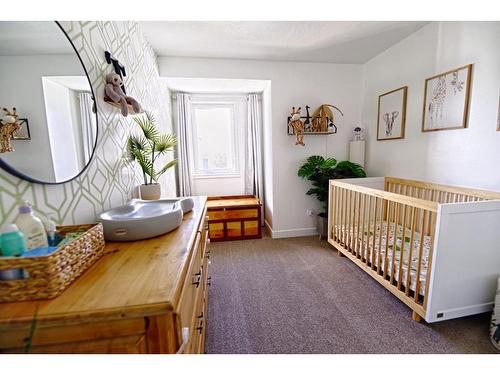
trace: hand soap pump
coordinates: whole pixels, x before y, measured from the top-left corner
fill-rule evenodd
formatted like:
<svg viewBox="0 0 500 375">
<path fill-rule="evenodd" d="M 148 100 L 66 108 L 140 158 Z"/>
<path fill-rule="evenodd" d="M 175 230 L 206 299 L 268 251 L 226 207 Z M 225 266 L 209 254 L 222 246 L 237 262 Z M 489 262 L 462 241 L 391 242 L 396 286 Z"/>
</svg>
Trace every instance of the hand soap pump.
<svg viewBox="0 0 500 375">
<path fill-rule="evenodd" d="M 19 215 L 16 221 L 16 223 L 19 228 L 24 235 L 26 240 L 26 246 L 28 250 L 41 247 L 48 247 L 48 242 L 47 237 L 44 226 L 42 222 L 39 218 L 34 215 L 33 210 L 31 204 L 27 201 L 23 201 L 22 205 L 19 208 Z"/>
</svg>

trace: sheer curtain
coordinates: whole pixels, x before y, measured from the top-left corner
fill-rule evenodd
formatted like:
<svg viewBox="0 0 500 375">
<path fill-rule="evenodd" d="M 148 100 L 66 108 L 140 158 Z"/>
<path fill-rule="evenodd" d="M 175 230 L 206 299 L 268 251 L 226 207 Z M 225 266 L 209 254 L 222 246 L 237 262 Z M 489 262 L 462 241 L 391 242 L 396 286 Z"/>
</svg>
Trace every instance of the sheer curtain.
<svg viewBox="0 0 500 375">
<path fill-rule="evenodd" d="M 191 125 L 191 118 L 190 99 L 188 94 L 181 93 L 177 93 L 177 116 L 178 162 L 179 188 L 179 196 L 188 196 L 192 195 L 192 191 L 193 183 L 191 165 L 190 155 L 189 151 L 190 147 L 189 142 L 189 128 Z"/>
<path fill-rule="evenodd" d="M 264 208 L 263 175 L 262 144 L 262 111 L 260 95 L 256 94 L 249 94 L 248 99 L 248 121 L 246 137 L 246 157 L 245 180 L 245 194 L 252 194 L 258 197 Z M 261 226 L 264 222 L 264 216 L 262 211 L 261 214 Z"/>
<path fill-rule="evenodd" d="M 93 105 L 92 95 L 87 92 L 78 92 L 80 110 L 83 153 L 85 164 L 90 160 L 94 147 L 95 139 L 97 130 L 96 128 L 95 115 L 92 111 Z"/>
</svg>

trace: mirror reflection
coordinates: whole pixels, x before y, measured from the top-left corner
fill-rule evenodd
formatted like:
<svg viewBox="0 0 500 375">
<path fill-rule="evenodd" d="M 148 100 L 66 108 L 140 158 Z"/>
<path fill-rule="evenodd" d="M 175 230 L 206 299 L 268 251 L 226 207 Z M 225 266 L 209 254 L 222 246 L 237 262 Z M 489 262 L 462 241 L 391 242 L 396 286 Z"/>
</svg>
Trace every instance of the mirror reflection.
<svg viewBox="0 0 500 375">
<path fill-rule="evenodd" d="M 0 114 L 1 128 L 13 119 L 6 114 L 15 108 L 17 116 L 17 129 L 12 135 L 10 141 L 12 150 L 0 153 L 1 165 L 10 172 L 34 182 L 51 183 L 59 183 L 68 181 L 79 175 L 89 162 L 93 153 L 97 137 L 97 119 L 93 109 L 94 104 L 92 90 L 83 66 L 66 35 L 55 22 L 0 22 L 0 107 L 7 109 Z"/>
</svg>

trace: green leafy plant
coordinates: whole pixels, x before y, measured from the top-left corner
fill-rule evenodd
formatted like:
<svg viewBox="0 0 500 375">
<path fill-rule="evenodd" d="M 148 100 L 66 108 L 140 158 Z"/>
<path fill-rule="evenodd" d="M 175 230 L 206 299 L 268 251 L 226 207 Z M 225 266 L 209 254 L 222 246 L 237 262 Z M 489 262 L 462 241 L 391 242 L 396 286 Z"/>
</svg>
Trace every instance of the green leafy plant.
<svg viewBox="0 0 500 375">
<path fill-rule="evenodd" d="M 316 197 L 322 204 L 323 211 L 319 216 L 326 216 L 328 204 L 329 180 L 334 179 L 353 178 L 366 177 L 366 174 L 364 170 L 360 165 L 347 161 L 342 161 L 337 163 L 337 160 L 333 158 L 323 158 L 322 156 L 314 155 L 308 158 L 306 162 L 302 165 L 298 171 L 298 176 L 311 181 L 312 187 L 305 193 L 308 195 L 315 195 Z"/>
<path fill-rule="evenodd" d="M 129 135 L 127 142 L 127 151 L 131 160 L 137 161 L 142 170 L 145 185 L 156 183 L 160 177 L 170 168 L 177 164 L 177 159 L 173 159 L 165 164 L 158 170 L 155 169 L 155 163 L 159 162 L 159 157 L 173 151 L 177 141 L 175 135 L 171 134 L 160 134 L 156 126 L 155 118 L 147 111 L 144 115 L 135 117 L 133 119 L 141 130 L 141 134 L 137 135 Z"/>
</svg>

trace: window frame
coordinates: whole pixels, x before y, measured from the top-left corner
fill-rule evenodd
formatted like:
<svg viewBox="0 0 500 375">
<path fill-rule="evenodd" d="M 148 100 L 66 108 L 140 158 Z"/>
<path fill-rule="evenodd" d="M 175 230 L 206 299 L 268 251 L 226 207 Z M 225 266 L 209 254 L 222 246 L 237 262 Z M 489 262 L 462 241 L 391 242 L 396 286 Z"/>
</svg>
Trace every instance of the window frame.
<svg viewBox="0 0 500 375">
<path fill-rule="evenodd" d="M 237 178 L 241 177 L 240 158 L 240 151 L 238 147 L 239 127 L 238 110 L 237 106 L 241 104 L 241 97 L 230 98 L 198 97 L 191 97 L 191 106 L 190 110 L 191 120 L 191 143 L 193 147 L 191 151 L 192 161 L 192 179 L 208 179 L 231 178 Z M 195 113 L 197 109 L 213 109 L 216 108 L 229 108 L 232 120 L 231 135 L 231 146 L 233 161 L 234 161 L 233 168 L 229 168 L 212 173 L 199 168 L 199 148 L 197 142 L 197 127 Z"/>
</svg>

